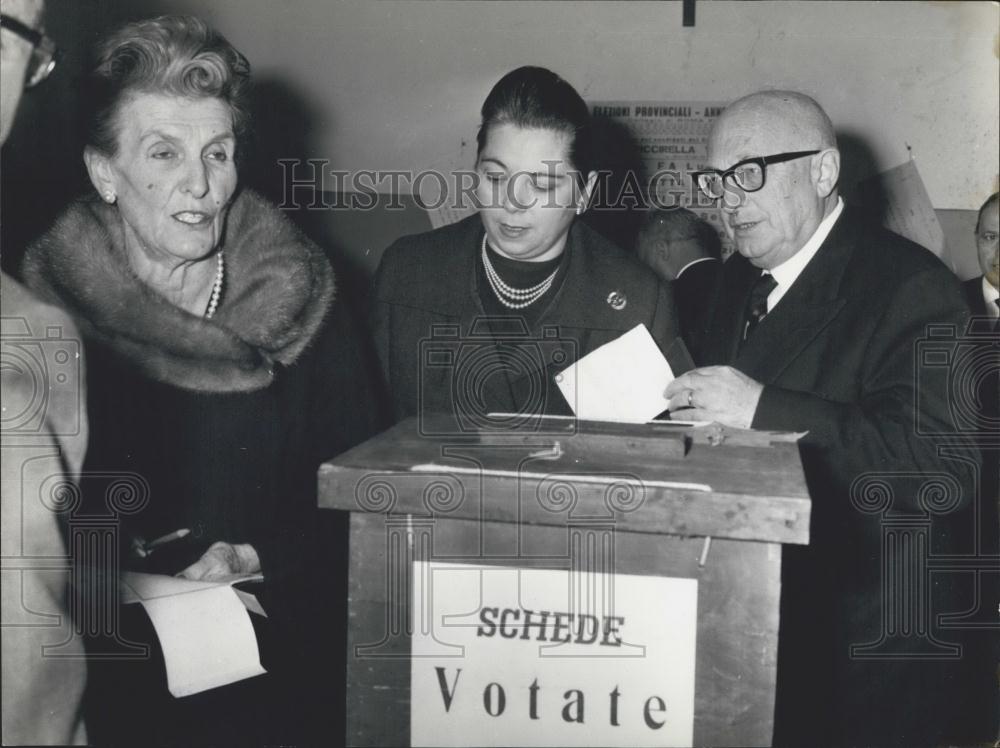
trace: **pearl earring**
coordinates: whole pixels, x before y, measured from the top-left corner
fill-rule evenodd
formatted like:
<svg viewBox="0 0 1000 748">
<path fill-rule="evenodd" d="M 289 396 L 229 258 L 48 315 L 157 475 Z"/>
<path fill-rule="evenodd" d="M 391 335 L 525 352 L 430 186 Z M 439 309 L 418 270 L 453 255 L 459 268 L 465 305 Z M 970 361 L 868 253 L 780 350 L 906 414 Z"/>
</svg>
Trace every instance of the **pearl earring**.
<svg viewBox="0 0 1000 748">
<path fill-rule="evenodd" d="M 109 192 L 104 193 L 103 197 L 106 202 L 110 204 L 114 203 L 116 198 L 114 193 L 109 191 Z"/>
</svg>

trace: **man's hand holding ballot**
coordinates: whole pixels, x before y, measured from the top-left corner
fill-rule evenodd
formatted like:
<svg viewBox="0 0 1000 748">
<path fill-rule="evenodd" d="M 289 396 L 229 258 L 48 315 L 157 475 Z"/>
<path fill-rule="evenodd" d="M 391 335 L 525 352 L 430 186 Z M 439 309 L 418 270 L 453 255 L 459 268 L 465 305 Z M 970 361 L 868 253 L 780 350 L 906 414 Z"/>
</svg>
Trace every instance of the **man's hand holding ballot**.
<svg viewBox="0 0 1000 748">
<path fill-rule="evenodd" d="M 692 421 L 713 421 L 737 428 L 750 428 L 764 386 L 731 366 L 712 366 L 692 370 L 676 378 L 667 386 L 664 395 L 669 401 L 669 410 L 679 418 Z"/>
</svg>

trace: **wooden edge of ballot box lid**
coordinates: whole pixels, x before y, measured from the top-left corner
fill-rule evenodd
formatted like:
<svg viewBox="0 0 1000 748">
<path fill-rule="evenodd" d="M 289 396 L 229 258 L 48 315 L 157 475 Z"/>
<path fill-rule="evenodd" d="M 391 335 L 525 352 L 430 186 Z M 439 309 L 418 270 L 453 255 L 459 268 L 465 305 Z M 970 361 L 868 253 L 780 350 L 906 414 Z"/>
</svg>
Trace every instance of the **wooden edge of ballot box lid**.
<svg viewBox="0 0 1000 748">
<path fill-rule="evenodd" d="M 809 540 L 810 502 L 797 445 L 791 435 L 729 430 L 713 425 L 723 436 L 721 443 L 709 444 L 704 429 L 681 428 L 674 424 L 631 425 L 548 419 L 530 429 L 440 435 L 434 421 L 410 418 L 319 467 L 319 506 L 323 508 L 428 518 L 481 519 L 486 521 L 564 526 L 570 521 L 611 521 L 621 531 L 690 536 L 708 536 L 776 543 L 807 544 Z"/>
</svg>

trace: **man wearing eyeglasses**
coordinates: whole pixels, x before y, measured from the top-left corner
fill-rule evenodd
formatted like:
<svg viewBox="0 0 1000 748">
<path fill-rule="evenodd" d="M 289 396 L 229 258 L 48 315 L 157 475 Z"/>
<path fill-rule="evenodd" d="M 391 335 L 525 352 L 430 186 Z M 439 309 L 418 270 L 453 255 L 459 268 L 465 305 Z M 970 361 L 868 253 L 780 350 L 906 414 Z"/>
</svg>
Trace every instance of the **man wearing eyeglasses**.
<svg viewBox="0 0 1000 748">
<path fill-rule="evenodd" d="M 723 225 L 738 252 L 725 265 L 715 296 L 700 368 L 677 378 L 665 392 L 681 418 L 716 421 L 735 427 L 807 432 L 799 446 L 812 501 L 810 546 L 785 548 L 783 567 L 775 742 L 786 745 L 921 745 L 992 737 L 960 712 L 966 673 L 953 647 L 957 634 L 935 628 L 936 617 L 975 606 L 960 596 L 955 575 L 936 575 L 930 585 L 926 557 L 915 567 L 917 579 L 893 578 L 885 570 L 907 567 L 899 549 L 883 546 L 883 531 L 901 515 L 923 522 L 931 554 L 970 552 L 944 524 L 968 522 L 977 455 L 966 448 L 957 459 L 937 449 L 962 434 L 949 403 L 948 366 L 917 366 L 917 354 L 931 324 L 963 334 L 968 316 L 961 290 L 952 273 L 930 251 L 865 221 L 838 196 L 840 157 L 831 121 L 815 101 L 799 93 L 775 91 L 750 95 L 731 104 L 719 118 L 710 137 L 707 170 L 693 175 L 700 189 L 717 203 Z M 922 486 L 936 476 L 943 487 L 938 507 L 931 507 Z M 884 506 L 874 499 L 884 489 Z"/>
<path fill-rule="evenodd" d="M 71 321 L 62 311 L 42 303 L 5 274 L 0 279 L 2 318 L 0 361 L 3 409 L 0 469 L 2 473 L 2 628 L 2 745 L 84 744 L 87 738 L 79 709 L 85 683 L 84 651 L 75 636 L 67 604 L 67 555 L 52 502 L 58 502 L 51 489 L 73 492 L 67 483 L 78 478 L 87 442 L 81 359 L 71 356 L 83 348 Z M 0 146 L 6 141 L 24 87 L 36 85 L 51 72 L 55 58 L 55 46 L 38 30 L 43 9 L 41 0 L 0 0 Z"/>
<path fill-rule="evenodd" d="M 52 41 L 32 25 L 41 17 L 42 0 L 4 0 L 2 20 L 2 51 L 3 85 L 0 94 L 0 145 L 6 141 L 24 88 L 30 88 L 41 82 L 51 73 L 56 61 L 56 49 Z"/>
</svg>

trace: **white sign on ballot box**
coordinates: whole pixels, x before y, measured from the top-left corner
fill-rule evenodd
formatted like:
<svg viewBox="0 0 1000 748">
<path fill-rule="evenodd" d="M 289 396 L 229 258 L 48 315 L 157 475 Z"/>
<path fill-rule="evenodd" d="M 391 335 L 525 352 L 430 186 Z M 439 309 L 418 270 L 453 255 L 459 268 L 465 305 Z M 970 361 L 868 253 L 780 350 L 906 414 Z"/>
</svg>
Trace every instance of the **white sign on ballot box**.
<svg viewBox="0 0 1000 748">
<path fill-rule="evenodd" d="M 413 563 L 411 694 L 411 746 L 690 746 L 693 740 L 697 581 L 691 579 L 427 562 Z"/>
</svg>

